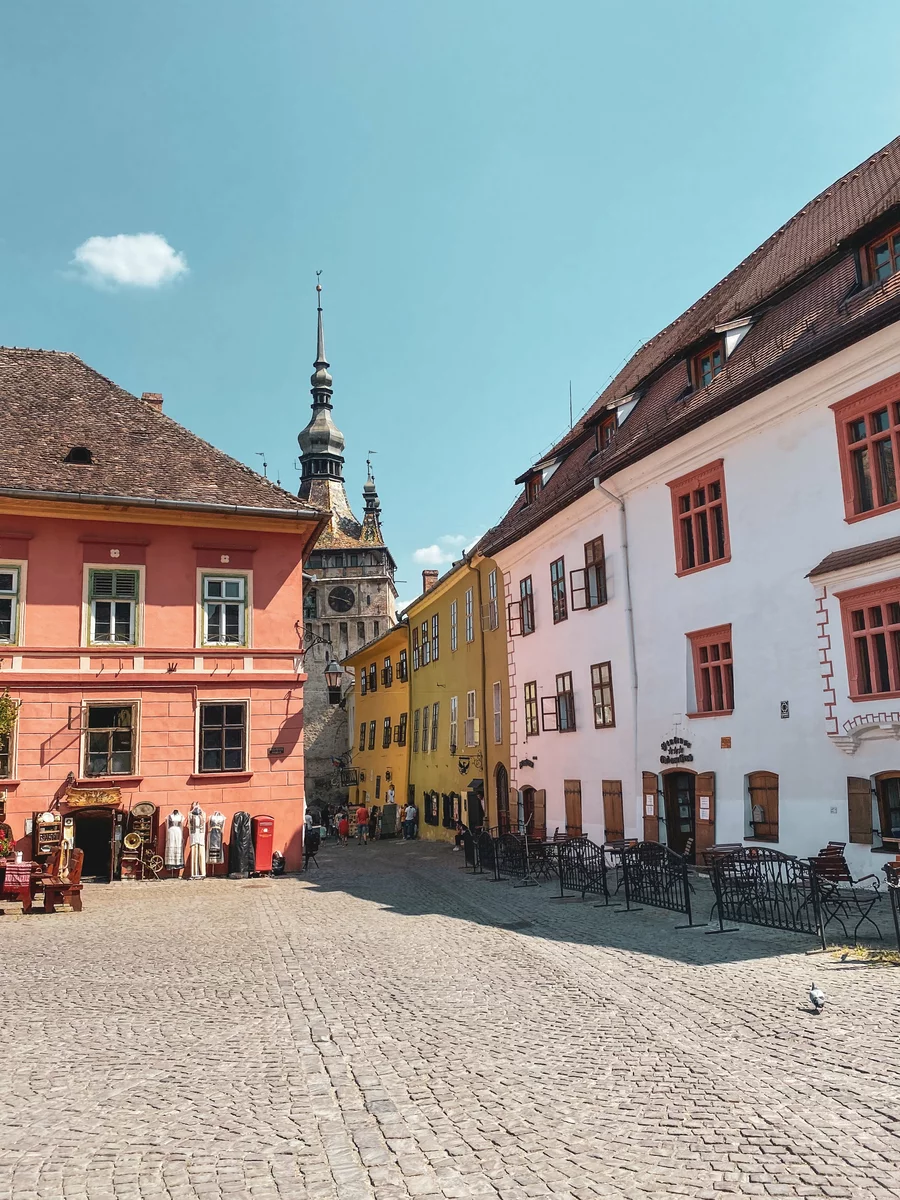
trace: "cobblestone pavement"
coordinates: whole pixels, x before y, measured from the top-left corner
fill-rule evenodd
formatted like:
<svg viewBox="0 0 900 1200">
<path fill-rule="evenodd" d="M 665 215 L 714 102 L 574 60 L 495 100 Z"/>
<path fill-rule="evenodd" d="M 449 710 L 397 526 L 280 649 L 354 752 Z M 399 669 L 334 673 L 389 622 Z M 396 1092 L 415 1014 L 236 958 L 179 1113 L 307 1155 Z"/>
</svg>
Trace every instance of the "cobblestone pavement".
<svg viewBox="0 0 900 1200">
<path fill-rule="evenodd" d="M 0 1200 L 170 1200 L 456 1197 L 717 1197 L 722 1196 L 900 1197 L 900 971 L 805 955 L 805 939 L 749 930 L 717 937 L 677 928 L 674 915 L 552 902 L 553 885 L 523 889 L 466 874 L 447 848 L 396 843 L 324 850 L 310 879 L 88 886 L 83 914 L 0 918 L 2 1029 Z M 805 994 L 813 977 L 830 995 L 824 1015 L 809 1014 Z"/>
</svg>

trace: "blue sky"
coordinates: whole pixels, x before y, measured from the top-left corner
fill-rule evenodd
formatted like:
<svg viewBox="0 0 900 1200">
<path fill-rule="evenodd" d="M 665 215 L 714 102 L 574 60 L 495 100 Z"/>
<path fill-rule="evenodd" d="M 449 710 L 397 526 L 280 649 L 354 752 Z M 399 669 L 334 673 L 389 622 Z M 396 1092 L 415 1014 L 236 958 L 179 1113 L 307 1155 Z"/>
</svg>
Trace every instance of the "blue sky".
<svg viewBox="0 0 900 1200">
<path fill-rule="evenodd" d="M 0 343 L 69 349 L 132 391 L 162 391 L 168 413 L 254 467 L 265 450 L 271 474 L 296 491 L 296 434 L 307 419 L 314 340 L 314 271 L 324 270 L 327 345 L 335 382 L 335 418 L 347 437 L 347 488 L 357 510 L 369 448 L 375 456 L 387 537 L 399 561 L 402 599 L 412 598 L 431 545 L 448 554 L 498 520 L 514 496 L 513 478 L 567 428 L 569 380 L 577 415 L 637 346 L 679 313 L 813 195 L 900 131 L 900 85 L 892 68 L 900 36 L 900 7 L 880 0 L 757 0 L 752 6 L 683 1 L 525 0 L 254 0 L 47 0 L 6 6 L 0 63 L 6 170 L 0 210 Z M 90 238 L 156 233 L 163 243 L 91 243 Z"/>
</svg>

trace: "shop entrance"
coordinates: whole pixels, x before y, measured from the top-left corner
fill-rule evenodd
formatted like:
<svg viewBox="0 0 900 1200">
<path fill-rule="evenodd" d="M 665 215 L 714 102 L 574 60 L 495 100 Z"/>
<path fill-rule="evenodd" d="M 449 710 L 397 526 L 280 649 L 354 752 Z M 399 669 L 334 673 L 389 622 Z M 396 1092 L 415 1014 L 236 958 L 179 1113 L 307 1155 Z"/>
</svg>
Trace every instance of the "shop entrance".
<svg viewBox="0 0 900 1200">
<path fill-rule="evenodd" d="M 691 773 L 678 771 L 664 775 L 663 780 L 667 842 L 669 848 L 679 854 L 683 854 L 690 839 L 694 846 L 695 830 L 695 776 Z"/>
<path fill-rule="evenodd" d="M 113 813 L 108 810 L 93 810 L 86 812 L 77 812 L 74 817 L 74 846 L 84 851 L 82 878 L 103 882 L 110 881 L 113 855 Z"/>
</svg>

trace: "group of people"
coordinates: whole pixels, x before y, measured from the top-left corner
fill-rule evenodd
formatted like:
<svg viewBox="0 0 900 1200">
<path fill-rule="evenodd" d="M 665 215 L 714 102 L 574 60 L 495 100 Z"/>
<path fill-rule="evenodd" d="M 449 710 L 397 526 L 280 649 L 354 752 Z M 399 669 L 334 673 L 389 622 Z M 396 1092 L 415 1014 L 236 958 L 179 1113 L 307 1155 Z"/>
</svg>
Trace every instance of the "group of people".
<svg viewBox="0 0 900 1200">
<path fill-rule="evenodd" d="M 348 809 L 341 809 L 334 815 L 334 824 L 339 843 L 348 846 L 352 827 L 357 844 L 364 845 L 380 836 L 382 832 L 382 814 L 377 805 L 369 807 L 362 801 L 352 814 Z M 397 815 L 402 829 L 403 840 L 413 840 L 417 837 L 418 811 L 413 802 L 404 806 L 399 806 Z"/>
</svg>

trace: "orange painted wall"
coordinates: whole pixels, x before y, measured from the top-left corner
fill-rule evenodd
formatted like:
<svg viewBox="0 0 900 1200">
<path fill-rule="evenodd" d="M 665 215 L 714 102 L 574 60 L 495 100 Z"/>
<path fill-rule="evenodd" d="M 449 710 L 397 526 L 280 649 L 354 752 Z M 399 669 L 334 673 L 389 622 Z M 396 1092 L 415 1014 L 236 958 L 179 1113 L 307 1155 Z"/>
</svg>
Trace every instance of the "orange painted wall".
<svg viewBox="0 0 900 1200">
<path fill-rule="evenodd" d="M 100 777 L 83 781 L 78 716 L 70 730 L 70 712 L 78 712 L 83 701 L 140 702 L 136 776 L 121 782 L 124 809 L 145 798 L 160 806 L 161 845 L 166 817 L 175 807 L 185 813 L 196 797 L 208 815 L 217 808 L 226 815 L 226 842 L 235 810 L 275 817 L 275 847 L 285 853 L 289 870 L 300 866 L 303 816 L 303 674 L 295 670 L 302 610 L 302 557 L 307 537 L 289 532 L 159 523 L 97 520 L 95 509 L 82 519 L 33 514 L 5 512 L 0 504 L 0 563 L 26 561 L 23 618 L 18 645 L 0 645 L 0 687 L 22 701 L 15 737 L 13 779 L 0 779 L 0 793 L 6 789 L 7 819 L 24 855 L 30 857 L 31 839 L 24 834 L 26 819 L 48 807 L 70 771 L 86 786 L 101 787 L 111 782 Z M 139 646 L 99 648 L 81 645 L 83 581 L 86 561 L 123 569 L 141 563 L 145 571 L 143 620 Z M 251 638 L 249 647 L 199 648 L 197 642 L 198 565 L 206 572 L 245 570 L 252 576 Z M 196 774 L 196 715 L 200 701 L 249 699 L 248 772 L 237 776 Z M 271 746 L 283 747 L 284 755 L 269 756 Z M 216 567 L 221 552 L 232 561 Z"/>
</svg>

